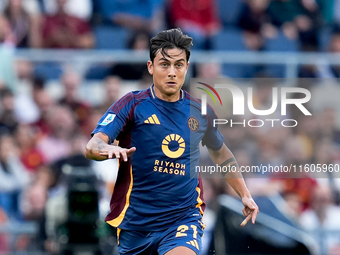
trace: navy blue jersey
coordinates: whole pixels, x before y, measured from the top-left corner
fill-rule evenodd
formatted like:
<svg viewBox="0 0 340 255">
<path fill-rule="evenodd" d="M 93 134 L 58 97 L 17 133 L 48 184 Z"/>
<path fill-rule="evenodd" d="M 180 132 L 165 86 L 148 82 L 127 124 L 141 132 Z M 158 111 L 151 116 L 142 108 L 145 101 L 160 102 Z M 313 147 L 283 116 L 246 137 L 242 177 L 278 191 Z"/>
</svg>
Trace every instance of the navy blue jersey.
<svg viewBox="0 0 340 255">
<path fill-rule="evenodd" d="M 136 151 L 128 161 L 119 160 L 119 167 L 118 176 L 110 204 L 111 211 L 105 219 L 111 225 L 122 229 L 131 230 L 158 231 L 167 228 L 186 215 L 196 215 L 203 214 L 204 207 L 203 192 L 200 178 L 193 178 L 194 167 L 199 164 L 199 142 L 213 150 L 219 150 L 223 144 L 223 137 L 216 127 L 212 126 L 213 119 L 217 118 L 212 109 L 208 107 L 207 115 L 202 117 L 200 102 L 192 97 L 185 91 L 181 91 L 181 99 L 175 102 L 167 102 L 156 97 L 153 86 L 145 90 L 130 92 L 112 105 L 110 109 L 104 114 L 93 133 L 102 132 L 109 136 L 111 144 L 116 139 L 123 148 L 136 147 Z"/>
</svg>

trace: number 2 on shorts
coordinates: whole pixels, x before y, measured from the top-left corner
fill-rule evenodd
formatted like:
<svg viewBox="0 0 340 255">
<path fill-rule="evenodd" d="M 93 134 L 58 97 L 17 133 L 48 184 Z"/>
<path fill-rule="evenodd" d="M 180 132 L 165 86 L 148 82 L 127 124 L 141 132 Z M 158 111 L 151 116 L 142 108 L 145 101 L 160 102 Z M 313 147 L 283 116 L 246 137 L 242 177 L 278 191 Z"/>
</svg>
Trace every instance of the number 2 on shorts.
<svg viewBox="0 0 340 255">
<path fill-rule="evenodd" d="M 177 232 L 175 237 L 183 237 L 188 235 L 185 232 L 190 228 L 186 225 L 181 225 L 177 228 Z M 197 226 L 195 225 L 190 225 L 190 226 L 193 230 L 193 238 L 196 239 L 197 239 Z"/>
</svg>

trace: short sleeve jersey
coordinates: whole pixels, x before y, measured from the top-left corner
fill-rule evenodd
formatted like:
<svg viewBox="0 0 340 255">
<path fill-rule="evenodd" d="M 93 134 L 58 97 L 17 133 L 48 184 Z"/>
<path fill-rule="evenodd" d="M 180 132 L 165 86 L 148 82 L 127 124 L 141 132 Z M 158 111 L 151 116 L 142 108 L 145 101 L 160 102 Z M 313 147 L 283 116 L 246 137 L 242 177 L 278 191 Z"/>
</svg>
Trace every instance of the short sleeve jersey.
<svg viewBox="0 0 340 255">
<path fill-rule="evenodd" d="M 175 102 L 163 101 L 155 96 L 154 87 L 152 86 L 146 90 L 130 92 L 112 105 L 102 117 L 93 133 L 101 132 L 106 134 L 110 139 L 110 143 L 117 139 L 120 147 L 126 148 L 137 147 L 135 152 L 126 163 L 120 158 L 117 180 L 110 203 L 110 212 L 105 219 L 110 225 L 128 230 L 137 230 L 154 231 L 166 229 L 181 218 L 192 215 L 203 215 L 204 208 L 203 191 L 200 177 L 192 174 L 195 167 L 199 162 L 199 144 L 202 140 L 202 144 L 213 150 L 219 150 L 223 144 L 223 137 L 216 127 L 213 127 L 212 122 L 216 116 L 212 109 L 208 107 L 207 115 L 201 115 L 201 108 L 200 101 L 191 97 L 189 93 L 182 90 L 180 99 Z"/>
</svg>

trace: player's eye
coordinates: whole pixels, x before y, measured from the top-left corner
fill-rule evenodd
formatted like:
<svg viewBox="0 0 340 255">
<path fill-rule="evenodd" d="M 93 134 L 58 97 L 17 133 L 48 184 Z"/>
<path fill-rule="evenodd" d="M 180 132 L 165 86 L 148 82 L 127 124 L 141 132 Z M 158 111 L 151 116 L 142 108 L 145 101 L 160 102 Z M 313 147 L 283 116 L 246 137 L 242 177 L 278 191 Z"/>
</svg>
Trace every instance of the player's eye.
<svg viewBox="0 0 340 255">
<path fill-rule="evenodd" d="M 182 63 L 178 63 L 176 66 L 179 68 L 183 66 L 183 64 Z"/>
<path fill-rule="evenodd" d="M 169 65 L 166 63 L 161 63 L 162 68 L 163 67 L 167 67 Z"/>
</svg>

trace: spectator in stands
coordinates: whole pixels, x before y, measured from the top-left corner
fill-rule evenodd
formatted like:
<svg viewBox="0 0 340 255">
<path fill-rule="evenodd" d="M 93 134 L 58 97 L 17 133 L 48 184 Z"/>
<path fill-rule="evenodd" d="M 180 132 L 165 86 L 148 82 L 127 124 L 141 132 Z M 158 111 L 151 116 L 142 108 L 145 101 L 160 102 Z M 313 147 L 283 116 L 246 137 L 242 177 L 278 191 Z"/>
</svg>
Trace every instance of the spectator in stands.
<svg viewBox="0 0 340 255">
<path fill-rule="evenodd" d="M 13 45 L 15 40 L 13 34 L 11 30 L 11 26 L 8 20 L 4 17 L 0 15 L 0 43 L 2 44 Z"/>
<path fill-rule="evenodd" d="M 49 168 L 45 166 L 41 166 L 38 171 L 36 176 L 31 184 L 26 188 L 21 202 L 21 206 L 25 220 L 35 220 L 40 218 L 44 213 L 45 207 L 47 200 L 48 194 L 47 192 L 50 185 L 50 177 Z"/>
<path fill-rule="evenodd" d="M 67 72 L 62 75 L 61 80 L 61 84 L 63 85 L 65 93 L 63 98 L 59 100 L 59 105 L 64 105 L 68 107 L 75 113 L 76 119 L 77 124 L 83 129 L 87 125 L 87 121 L 90 109 L 89 104 L 79 99 L 79 89 L 81 85 L 82 80 L 79 74 L 74 72 Z"/>
<path fill-rule="evenodd" d="M 313 51 L 318 51 L 320 42 L 319 41 L 319 35 L 320 29 L 323 24 L 322 16 L 322 12 L 319 1 L 315 0 L 300 0 L 303 10 L 303 14 L 298 16 L 294 20 L 299 32 L 299 37 L 301 45 L 301 50 L 306 52 Z"/>
<path fill-rule="evenodd" d="M 67 0 L 57 0 L 57 11 L 55 15 L 49 15 L 45 16 L 42 32 L 43 46 L 45 48 L 92 48 L 94 45 L 94 37 L 90 27 L 89 23 L 77 17 L 67 14 L 65 9 L 65 5 L 67 2 Z"/>
<path fill-rule="evenodd" d="M 211 49 L 210 41 L 212 36 L 216 34 L 221 28 L 221 23 L 218 18 L 217 9 L 217 1 L 213 0 L 202 0 L 198 1 L 190 0 L 168 0 L 169 16 L 169 27 L 180 27 L 183 32 L 194 38 L 195 44 L 192 46 L 198 49 Z"/>
<path fill-rule="evenodd" d="M 71 152 L 71 148 L 70 139 L 74 134 L 76 126 L 76 119 L 71 110 L 71 109 L 66 106 L 54 106 L 48 113 L 47 122 L 52 132 L 38 141 L 37 147 L 43 154 L 47 164 L 52 163 L 65 157 Z"/>
<path fill-rule="evenodd" d="M 13 133 L 14 133 L 16 129 L 18 124 L 18 120 L 16 117 L 14 109 L 15 107 L 14 95 L 12 91 L 7 88 L 4 88 L 0 90 L 0 103 L 1 107 L 0 111 L 0 131 L 4 132 Z"/>
<path fill-rule="evenodd" d="M 221 63 L 215 62 L 210 62 L 212 63 L 204 62 L 206 63 L 201 63 L 197 65 L 196 64 L 197 72 L 197 78 L 222 78 L 224 77 L 222 73 L 222 67 Z"/>
<path fill-rule="evenodd" d="M 44 161 L 43 153 L 36 147 L 37 139 L 31 126 L 27 125 L 21 125 L 23 124 L 19 125 L 16 132 L 15 137 L 19 146 L 20 152 L 20 158 L 22 162 L 30 173 L 33 175 L 35 175 L 39 167 L 43 165 Z"/>
<path fill-rule="evenodd" d="M 318 47 L 318 29 L 320 25 L 321 19 L 321 12 L 318 4 L 316 0 L 310 0 L 288 1 L 281 0 L 277 1 L 271 1 L 267 11 L 271 18 L 272 23 L 278 27 L 282 28 L 283 32 L 287 38 L 295 40 L 300 39 L 302 50 L 308 51 L 311 50 L 316 50 Z"/>
<path fill-rule="evenodd" d="M 104 101 L 100 107 L 100 110 L 102 113 L 108 110 L 112 105 L 115 101 L 119 99 L 120 88 L 121 80 L 118 76 L 107 76 L 104 81 L 105 93 L 105 97 Z"/>
<path fill-rule="evenodd" d="M 119 63 L 115 65 L 114 65 L 110 72 L 110 75 L 119 76 L 121 79 L 126 80 L 138 80 L 142 78 L 145 73 L 147 73 L 147 68 L 145 64 L 143 63 Z M 130 39 L 128 44 L 128 48 L 132 50 L 137 54 L 142 53 L 149 49 L 149 43 L 150 37 L 148 33 L 142 32 L 135 32 Z"/>
<path fill-rule="evenodd" d="M 325 232 L 323 236 L 318 232 L 324 230 L 340 230 L 340 220 L 338 216 L 340 215 L 340 207 L 334 205 L 334 204 L 331 192 L 328 186 L 321 186 L 316 188 L 312 194 L 312 199 L 311 208 L 301 214 L 300 221 L 301 226 L 311 234 L 315 239 L 318 244 L 323 243 L 324 247 L 320 247 L 320 250 L 316 253 L 321 254 L 339 254 L 330 251 L 337 247 L 338 251 L 340 243 L 338 235 L 334 234 L 328 234 Z M 321 236 L 322 240 L 320 240 L 320 236 Z"/>
<path fill-rule="evenodd" d="M 19 151 L 12 136 L 3 134 L 0 138 L 0 206 L 3 207 L 10 217 L 14 219 L 20 219 L 21 217 L 18 207 L 18 197 L 23 188 L 25 188 L 30 183 L 30 178 L 29 174 L 27 170 L 21 162 L 19 156 Z"/>
<path fill-rule="evenodd" d="M 17 89 L 15 95 L 15 110 L 17 118 L 20 119 L 20 123 L 29 124 L 33 123 L 37 121 L 39 117 L 39 110 L 33 98 L 34 91 L 35 91 L 37 86 L 42 87 L 44 86 L 45 80 L 38 77 L 34 77 L 33 70 L 33 63 L 27 60 L 17 60 L 16 63 L 16 69 L 18 81 L 17 84 Z"/>
<path fill-rule="evenodd" d="M 317 2 L 321 10 L 323 21 L 323 25 L 325 26 L 329 26 L 334 24 L 335 23 L 339 23 L 340 19 L 338 18 L 340 18 L 339 13 L 340 15 L 339 9 L 340 11 L 340 1 L 338 0 L 331 1 L 325 0 L 317 0 Z"/>
<path fill-rule="evenodd" d="M 340 78 L 340 65 L 330 65 L 326 63 L 322 63 L 323 65 L 318 66 L 318 68 L 319 74 L 318 72 L 319 77 L 324 78 L 333 78 L 339 80 Z M 331 36 L 330 40 L 328 44 L 328 51 L 331 53 L 335 53 L 335 54 L 340 52 L 340 26 L 335 28 Z"/>
<path fill-rule="evenodd" d="M 272 23 L 279 28 L 281 28 L 286 37 L 290 39 L 297 39 L 298 37 L 298 33 L 297 28 L 294 23 L 293 21 L 295 17 L 302 13 L 302 7 L 300 3 L 300 1 L 286 1 L 280 0 L 278 1 L 271 1 L 267 11 L 271 18 Z"/>
<path fill-rule="evenodd" d="M 340 23 L 340 2 L 339 0 L 336 0 L 332 1 L 324 1 L 322 2 L 327 2 L 322 5 L 326 7 L 323 13 L 326 21 L 326 24 L 331 24 L 332 25 L 336 24 L 339 25 Z M 328 20 L 328 23 L 327 22 Z"/>
<path fill-rule="evenodd" d="M 9 255 L 10 247 L 9 236 L 3 233 L 1 233 L 0 236 L 0 253 L 4 255 Z M 8 218 L 4 210 L 0 207 L 0 227 L 2 224 L 6 224 L 8 222 Z"/>
<path fill-rule="evenodd" d="M 68 0 L 66 4 L 65 5 L 65 13 L 69 15 L 74 16 L 86 21 L 90 20 L 92 13 L 92 6 L 93 4 L 91 0 Z M 58 9 L 57 5 L 57 0 L 41 0 L 42 4 L 43 4 L 44 12 L 49 15 L 55 15 Z"/>
<path fill-rule="evenodd" d="M 31 6 L 23 5 L 22 0 L 9 0 L 3 12 L 4 17 L 7 19 L 11 26 L 11 30 L 13 34 L 14 42 L 17 47 L 40 47 L 41 43 L 40 31 L 41 18 L 37 3 L 31 0 Z"/>
<path fill-rule="evenodd" d="M 314 153 L 313 162 L 315 164 L 319 164 L 322 166 L 328 166 L 332 165 L 337 164 L 340 157 L 340 149 L 330 138 L 324 138 L 315 145 L 317 149 Z M 322 185 L 327 185 L 331 189 L 332 193 L 333 201 L 336 205 L 340 205 L 340 180 L 336 177 L 339 177 L 339 173 L 332 171 L 328 171 L 326 172 L 317 174 L 318 178 L 318 183 Z"/>
<path fill-rule="evenodd" d="M 307 147 L 310 153 L 315 153 L 313 152 L 318 151 L 315 146 L 318 142 L 320 138 L 320 128 L 318 124 L 318 116 L 306 116 L 296 115 L 296 118 L 292 113 L 292 117 L 293 119 L 297 119 L 299 120 L 299 124 L 296 128 L 295 132 L 298 137 L 303 140 Z"/>
<path fill-rule="evenodd" d="M 36 122 L 32 123 L 32 127 L 35 133 L 38 138 L 39 139 L 47 135 L 51 132 L 51 128 L 47 121 L 49 116 L 50 111 L 56 103 L 44 88 L 39 86 L 35 86 L 33 90 L 33 97 L 34 101 L 39 109 L 40 114 L 39 118 Z"/>
<path fill-rule="evenodd" d="M 39 168 L 35 177 L 31 183 L 24 191 L 21 197 L 20 206 L 23 216 L 25 220 L 34 221 L 37 225 L 37 230 L 34 236 L 25 237 L 31 242 L 34 243 L 37 248 L 41 251 L 46 251 L 45 242 L 47 238 L 45 228 L 46 221 L 45 212 L 46 204 L 48 200 L 50 188 L 55 184 L 55 176 L 51 167 L 43 165 L 39 167 Z"/>
<path fill-rule="evenodd" d="M 98 3 L 100 11 L 105 21 L 131 30 L 144 32 L 151 33 L 158 30 L 161 22 L 161 18 L 159 14 L 161 12 L 163 0 L 147 0 L 143 1 L 137 0 L 130 0 L 126 1 L 114 0 L 109 1 L 105 0 L 99 0 L 99 3 Z"/>
<path fill-rule="evenodd" d="M 36 15 L 34 14 L 38 14 L 42 11 L 41 10 L 39 2 L 41 0 L 21 0 L 21 4 L 26 11 L 31 14 Z M 0 2 L 0 12 L 1 14 L 8 5 L 11 0 L 3 0 L 1 1 Z"/>
<path fill-rule="evenodd" d="M 288 176 L 284 172 L 272 175 L 272 183 L 278 182 L 281 186 L 280 191 L 283 197 L 286 195 L 296 194 L 298 196 L 298 200 L 302 202 L 302 211 L 310 208 L 313 196 L 312 195 L 314 191 L 318 185 L 316 179 L 311 177 L 310 173 L 297 171 L 291 174 L 290 172 Z M 287 138 L 284 144 L 284 149 L 283 153 L 285 161 L 282 165 L 286 166 L 295 165 L 297 166 L 307 164 L 312 161 L 312 153 L 308 146 L 302 138 L 298 136 L 292 135 L 288 138 Z"/>
<path fill-rule="evenodd" d="M 340 131 L 336 124 L 336 118 L 337 108 L 331 106 L 329 107 L 325 107 L 320 113 L 318 117 L 319 119 L 318 123 L 320 123 L 319 131 L 320 137 L 321 138 L 325 138 L 330 140 L 338 145 L 340 145 Z"/>
<path fill-rule="evenodd" d="M 266 11 L 269 4 L 269 0 L 248 0 L 244 6 L 238 21 L 238 26 L 244 30 L 244 35 L 245 43 L 248 48 L 252 50 L 259 50 L 263 47 L 265 38 L 274 38 L 277 33 L 277 28 L 271 24 L 271 20 L 270 17 Z"/>
<path fill-rule="evenodd" d="M 269 0 L 253 0 L 255 1 L 248 0 L 244 6 L 239 18 L 238 22 L 238 26 L 246 31 L 255 33 L 259 33 L 268 38 L 272 38 L 276 36 L 277 30 L 271 23 L 271 18 L 266 12 L 270 2 Z"/>
</svg>

